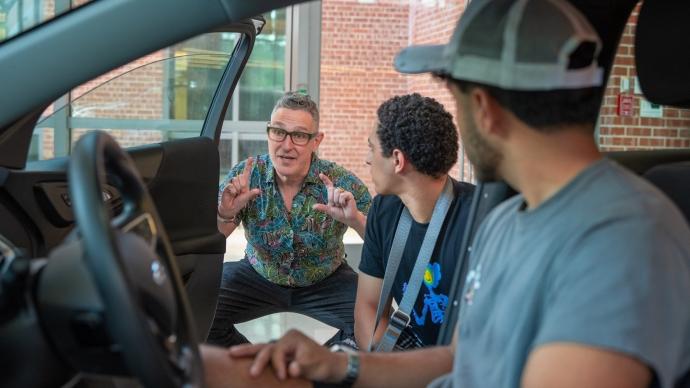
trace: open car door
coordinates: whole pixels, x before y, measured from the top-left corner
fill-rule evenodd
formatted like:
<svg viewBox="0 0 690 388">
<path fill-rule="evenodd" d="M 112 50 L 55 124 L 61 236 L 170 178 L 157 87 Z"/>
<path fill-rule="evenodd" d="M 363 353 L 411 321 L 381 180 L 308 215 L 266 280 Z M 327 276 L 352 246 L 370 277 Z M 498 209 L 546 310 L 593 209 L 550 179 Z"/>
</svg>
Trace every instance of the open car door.
<svg viewBox="0 0 690 388">
<path fill-rule="evenodd" d="M 231 97 L 265 20 L 257 17 L 228 25 L 150 54 L 93 81 L 97 86 L 85 92 L 79 87 L 52 105 L 60 107 L 39 120 L 33 136 L 34 157 L 40 157 L 51 144 L 45 145 L 46 133 L 71 137 L 71 143 L 90 130 L 108 131 L 127 151 L 145 182 L 168 234 L 188 295 L 200 338 L 204 339 L 213 318 L 225 251 L 225 238 L 216 228 L 216 207 L 220 165 L 217 146 Z M 36 187 L 43 202 L 33 203 L 31 195 L 18 195 L 18 201 L 29 201 L 21 207 L 40 210 L 36 224 L 48 250 L 61 241 L 73 225 L 74 220 L 65 175 L 68 156 L 30 162 L 28 168 L 37 173 L 24 174 L 27 181 L 18 188 L 26 191 Z M 114 187 L 108 185 L 102 193 L 116 217 L 121 211 L 122 199 Z M 53 153 L 59 153 L 60 140 L 53 139 Z M 52 173 L 46 182 L 45 171 Z M 67 103 L 63 106 L 58 105 L 63 99 Z"/>
<path fill-rule="evenodd" d="M 33 257 L 44 256 L 70 233 L 75 221 L 67 180 L 67 170 L 69 155 L 76 140 L 91 130 L 106 130 L 123 146 L 136 145 L 127 149 L 145 182 L 167 232 L 189 297 L 199 336 L 204 338 L 213 319 L 225 250 L 225 237 L 217 231 L 216 220 L 217 192 L 220 173 L 217 144 L 232 94 L 253 47 L 256 37 L 266 21 L 259 17 L 234 23 L 150 54 L 90 82 L 97 85 L 85 91 L 90 85 L 79 86 L 50 105 L 36 124 L 29 149 L 29 161 L 24 171 L 10 172 L 2 186 L 10 198 L 3 205 L 10 215 L 0 220 L 0 230 Z M 103 197 L 116 217 L 122 210 L 122 198 L 113 184 L 103 186 Z"/>
<path fill-rule="evenodd" d="M 231 99 L 265 20 L 254 15 L 294 3 L 289 1 L 269 1 L 253 4 L 231 0 L 188 1 L 184 0 L 86 1 L 49 4 L 68 8 L 0 40 L 0 83 L 3 87 L 0 115 L 0 327 L 0 344 L 4 386 L 58 386 L 75 373 L 132 376 L 151 386 L 198 386 L 201 380 L 197 342 L 204 339 L 213 319 L 226 240 L 216 227 L 217 190 L 220 177 L 219 148 L 222 127 L 236 125 Z M 117 236 L 117 245 L 108 244 L 108 236 Z M 126 239 L 139 242 L 121 245 Z M 30 363 L 41 369 L 25 368 Z"/>
</svg>

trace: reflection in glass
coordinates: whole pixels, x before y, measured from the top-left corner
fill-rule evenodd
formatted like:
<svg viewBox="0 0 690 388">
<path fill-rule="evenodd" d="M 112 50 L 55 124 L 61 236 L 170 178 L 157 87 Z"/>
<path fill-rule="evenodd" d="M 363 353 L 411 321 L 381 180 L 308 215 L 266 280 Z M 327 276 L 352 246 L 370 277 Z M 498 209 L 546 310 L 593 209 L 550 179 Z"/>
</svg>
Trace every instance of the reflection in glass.
<svg viewBox="0 0 690 388">
<path fill-rule="evenodd" d="M 238 151 L 237 160 L 242 161 L 250 156 L 262 155 L 268 153 L 268 145 L 267 140 L 249 140 L 241 139 L 238 144 Z M 233 166 L 232 159 L 233 159 L 232 148 L 232 139 L 221 139 L 219 146 L 220 164 L 220 171 L 219 182 L 222 181 Z"/>
<path fill-rule="evenodd" d="M 29 160 L 38 160 L 67 155 L 78 139 L 87 131 L 96 129 L 107 131 L 124 147 L 129 147 L 200 135 L 202 126 L 217 86 L 236 43 L 238 34 L 232 33 L 214 33 L 203 35 L 148 55 L 76 88 L 67 95 L 59 99 L 44 112 L 35 129 Z"/>
<path fill-rule="evenodd" d="M 0 0 L 0 44 L 5 40 L 22 33 L 59 15 L 69 11 L 92 1 L 90 0 Z"/>
</svg>

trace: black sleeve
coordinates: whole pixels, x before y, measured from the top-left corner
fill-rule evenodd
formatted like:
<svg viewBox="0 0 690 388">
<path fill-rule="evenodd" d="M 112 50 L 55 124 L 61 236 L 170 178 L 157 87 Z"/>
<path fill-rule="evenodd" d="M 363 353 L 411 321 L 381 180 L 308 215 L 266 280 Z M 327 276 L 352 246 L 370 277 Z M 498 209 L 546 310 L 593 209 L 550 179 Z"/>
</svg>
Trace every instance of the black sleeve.
<svg viewBox="0 0 690 388">
<path fill-rule="evenodd" d="M 365 230 L 365 234 L 359 267 L 360 271 L 368 275 L 379 278 L 383 278 L 385 273 L 385 267 L 383 257 L 383 239 L 381 233 L 381 224 L 382 218 L 381 211 L 381 202 L 382 196 L 378 195 L 373 200 L 368 215 Z"/>
</svg>

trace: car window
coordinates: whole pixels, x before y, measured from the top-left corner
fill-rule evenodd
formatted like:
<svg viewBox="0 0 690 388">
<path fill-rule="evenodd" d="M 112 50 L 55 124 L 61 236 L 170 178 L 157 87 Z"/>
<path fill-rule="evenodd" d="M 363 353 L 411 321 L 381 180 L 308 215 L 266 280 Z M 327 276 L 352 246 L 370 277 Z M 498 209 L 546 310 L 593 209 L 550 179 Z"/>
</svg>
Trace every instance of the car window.
<svg viewBox="0 0 690 388">
<path fill-rule="evenodd" d="M 266 23 L 261 33 L 257 37 L 253 50 L 232 99 L 225 118 L 219 146 L 220 156 L 220 178 L 223 179 L 232 166 L 250 156 L 267 153 L 266 123 L 269 119 L 274 104 L 287 88 L 286 82 L 289 65 L 286 48 L 289 37 L 286 33 L 287 17 L 287 9 L 283 8 L 264 15 Z"/>
<path fill-rule="evenodd" d="M 89 130 L 103 130 L 108 132 L 124 147 L 129 147 L 200 135 L 204 120 L 221 77 L 240 34 L 223 32 L 205 34 L 138 59 L 76 88 L 50 105 L 41 116 L 34 130 L 30 151 L 29 160 L 44 160 L 68 155 L 78 139 Z M 233 111 L 228 116 L 233 118 Z"/>
<path fill-rule="evenodd" d="M 0 44 L 10 38 L 16 36 L 53 18 L 92 1 L 93 0 L 0 0 Z"/>
</svg>

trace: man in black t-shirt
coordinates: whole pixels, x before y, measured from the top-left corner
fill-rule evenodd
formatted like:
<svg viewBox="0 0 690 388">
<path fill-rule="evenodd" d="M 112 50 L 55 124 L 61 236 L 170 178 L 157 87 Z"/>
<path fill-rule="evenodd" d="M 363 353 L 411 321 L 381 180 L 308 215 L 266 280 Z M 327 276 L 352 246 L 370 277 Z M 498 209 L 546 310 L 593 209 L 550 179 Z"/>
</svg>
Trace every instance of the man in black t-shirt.
<svg viewBox="0 0 690 388">
<path fill-rule="evenodd" d="M 453 180 L 455 199 L 451 205 L 440 233 L 431 258 L 424 275 L 423 282 L 414 307 L 410 314 L 410 330 L 402 336 L 414 335 L 424 346 L 435 345 L 448 303 L 448 293 L 451 287 L 454 271 L 459 259 L 464 227 L 466 222 L 473 185 Z M 370 339 L 374 323 L 372 317 L 375 313 L 388 258 L 399 217 L 405 205 L 396 195 L 379 195 L 374 199 L 367 222 L 361 262 L 359 266 L 360 273 L 355 311 L 355 328 L 357 343 L 360 348 L 366 348 Z M 413 269 L 428 226 L 428 218 L 423 223 L 413 219 L 412 224 L 392 290 L 392 296 L 399 305 L 402 299 Z M 381 331 L 385 329 L 390 311 L 384 313 L 377 334 L 376 340 L 380 339 Z"/>
<path fill-rule="evenodd" d="M 413 269 L 436 203 L 449 176 L 448 172 L 457 161 L 458 135 L 450 114 L 435 100 L 414 94 L 393 98 L 383 103 L 378 110 L 378 125 L 369 138 L 369 154 L 367 162 L 370 166 L 377 196 L 372 203 L 366 225 L 355 309 L 355 333 L 358 346 L 364 349 L 369 346 L 374 328 L 376 311 L 389 254 L 399 218 L 404 206 L 408 209 L 412 218 L 412 224 L 392 289 L 392 296 L 399 305 L 402 299 Z M 423 278 L 423 282 L 410 315 L 411 319 L 408 333 L 419 339 L 422 346 L 435 345 L 443 319 L 454 272 L 460 256 L 461 243 L 473 190 L 473 185 L 453 180 L 453 200 L 445 218 Z M 391 311 L 389 302 L 374 337 L 374 342 L 378 342 L 386 328 Z"/>
<path fill-rule="evenodd" d="M 369 150 L 366 162 L 369 166 L 377 196 L 373 201 L 367 217 L 355 309 L 355 334 L 358 348 L 367 349 L 374 330 L 377 308 L 389 254 L 399 218 L 405 206 L 412 216 L 412 224 L 392 289 L 392 297 L 400 303 L 414 267 L 437 200 L 440 196 L 448 179 L 453 181 L 453 199 L 438 237 L 413 309 L 410 313 L 410 325 L 401 338 L 415 347 L 435 344 L 442 324 L 455 268 L 460 256 L 461 243 L 474 185 L 453 180 L 448 174 L 458 157 L 458 134 L 450 114 L 434 99 L 412 94 L 392 98 L 382 104 L 377 111 L 378 122 L 368 138 Z M 328 193 L 335 193 L 336 199 L 325 205 L 316 205 L 316 209 L 327 213 L 347 224 L 357 225 L 363 217 L 345 217 L 344 209 L 351 207 L 347 200 L 350 196 L 336 188 Z M 389 300 L 373 340 L 378 343 L 386 328 L 391 311 Z"/>
</svg>

